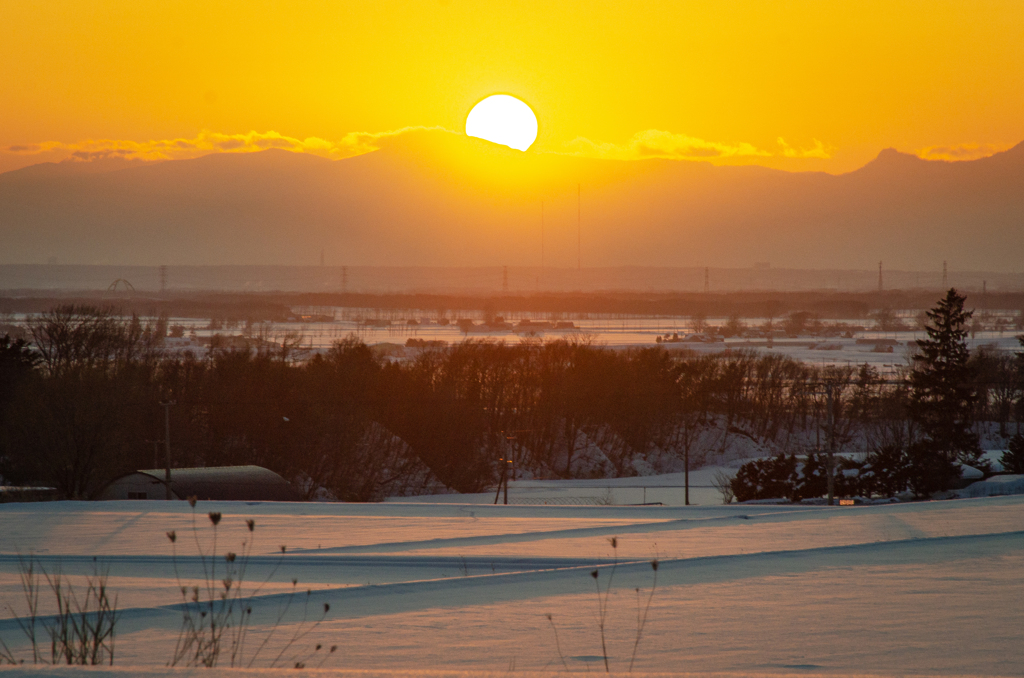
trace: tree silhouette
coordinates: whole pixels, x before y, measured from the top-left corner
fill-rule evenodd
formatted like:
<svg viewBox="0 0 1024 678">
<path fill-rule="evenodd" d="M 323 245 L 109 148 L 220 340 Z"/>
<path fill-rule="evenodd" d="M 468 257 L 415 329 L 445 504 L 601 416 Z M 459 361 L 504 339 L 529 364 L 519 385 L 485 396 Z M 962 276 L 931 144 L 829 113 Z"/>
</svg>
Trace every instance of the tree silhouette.
<svg viewBox="0 0 1024 678">
<path fill-rule="evenodd" d="M 981 452 L 978 437 L 971 429 L 972 414 L 977 397 L 966 339 L 968 332 L 966 324 L 973 314 L 963 308 L 965 298 L 952 287 L 937 306 L 928 312 L 929 324 L 925 327 L 929 338 L 916 341 L 921 352 L 914 357 L 915 365 L 911 377 L 911 417 L 919 425 L 929 451 L 925 456 L 951 462 L 958 461 L 973 465 L 979 464 Z"/>
</svg>

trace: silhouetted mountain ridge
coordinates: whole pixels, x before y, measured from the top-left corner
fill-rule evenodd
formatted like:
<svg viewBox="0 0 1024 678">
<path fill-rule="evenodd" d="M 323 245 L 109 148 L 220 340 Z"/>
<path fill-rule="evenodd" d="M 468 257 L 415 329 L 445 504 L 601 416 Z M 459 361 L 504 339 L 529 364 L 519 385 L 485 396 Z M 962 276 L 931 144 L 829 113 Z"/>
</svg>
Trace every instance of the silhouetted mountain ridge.
<svg viewBox="0 0 1024 678">
<path fill-rule="evenodd" d="M 879 260 L 903 269 L 936 269 L 944 259 L 961 268 L 1012 271 L 1024 260 L 1024 143 L 984 159 L 958 162 L 929 161 L 888 148 L 859 170 L 840 175 L 666 160 L 615 161 L 516 151 L 452 133 L 426 130 L 383 140 L 379 151 L 337 161 L 275 149 L 257 153 L 221 154 L 135 166 L 115 162 L 86 169 L 39 165 L 0 175 L 0 263 L 38 263 L 52 256 L 69 263 L 208 264 L 231 263 L 308 264 L 318 261 L 322 250 L 329 265 L 538 265 L 541 251 L 541 201 L 544 205 L 544 257 L 549 266 L 575 266 L 578 236 L 583 266 L 653 265 L 745 267 L 761 261 L 792 268 L 869 268 Z M 581 228 L 577 234 L 577 185 L 581 193 Z"/>
</svg>

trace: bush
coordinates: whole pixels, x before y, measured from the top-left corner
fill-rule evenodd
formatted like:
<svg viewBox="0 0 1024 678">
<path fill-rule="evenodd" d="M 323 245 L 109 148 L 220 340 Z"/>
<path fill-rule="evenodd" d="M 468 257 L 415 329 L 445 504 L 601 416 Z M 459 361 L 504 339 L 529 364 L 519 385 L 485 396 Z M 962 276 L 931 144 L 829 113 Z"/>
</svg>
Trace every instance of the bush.
<svg viewBox="0 0 1024 678">
<path fill-rule="evenodd" d="M 809 452 L 798 473 L 797 457 L 780 455 L 776 457 L 751 461 L 740 468 L 731 486 L 738 501 L 746 501 L 754 499 L 785 498 L 795 502 L 805 499 L 825 496 L 828 490 L 827 473 L 827 458 L 824 454 Z M 836 454 L 835 462 L 834 493 L 835 497 L 870 496 L 876 485 L 876 468 L 888 473 L 886 465 L 878 461 L 872 466 Z M 906 480 L 902 475 L 891 483 L 882 485 L 887 489 L 890 485 L 905 488 Z"/>
<path fill-rule="evenodd" d="M 867 493 L 876 493 L 883 496 L 893 496 L 906 490 L 909 484 L 911 464 L 908 455 L 901 445 L 888 445 L 878 448 L 869 454 L 862 473 L 864 484 L 868 486 Z"/>
<path fill-rule="evenodd" d="M 796 489 L 796 499 L 820 497 L 827 493 L 827 456 L 809 451 L 802 469 L 800 482 Z"/>
<path fill-rule="evenodd" d="M 1008 450 L 1004 452 L 999 461 L 1003 467 L 1005 472 L 1015 474 L 1024 474 L 1024 435 L 1017 433 L 1010 441 L 1008 445 Z"/>
<path fill-rule="evenodd" d="M 908 447 L 907 454 L 909 462 L 908 483 L 911 490 L 917 498 L 926 498 L 937 492 L 950 489 L 960 476 L 960 471 L 958 466 L 943 454 L 934 450 L 928 441 L 920 441 Z"/>
<path fill-rule="evenodd" d="M 866 465 L 846 457 L 837 457 L 835 473 L 834 495 L 838 497 L 870 496 L 872 489 L 872 476 L 867 475 Z"/>
<path fill-rule="evenodd" d="M 778 456 L 765 459 L 757 459 L 743 465 L 731 483 L 737 502 L 759 499 L 782 498 L 795 499 L 798 476 L 796 456 L 779 454 Z"/>
</svg>

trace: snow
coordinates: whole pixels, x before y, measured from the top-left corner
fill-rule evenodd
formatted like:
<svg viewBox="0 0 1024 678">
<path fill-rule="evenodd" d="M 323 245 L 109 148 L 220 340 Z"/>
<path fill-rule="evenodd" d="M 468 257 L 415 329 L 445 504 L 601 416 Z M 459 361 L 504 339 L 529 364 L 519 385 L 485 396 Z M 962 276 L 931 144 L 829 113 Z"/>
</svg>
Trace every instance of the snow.
<svg viewBox="0 0 1024 678">
<path fill-rule="evenodd" d="M 556 480 L 522 480 L 509 482 L 509 504 L 520 505 L 626 505 L 659 504 L 667 506 L 683 506 L 685 502 L 685 473 L 671 473 L 620 478 Z M 729 478 L 734 477 L 739 465 L 737 461 L 736 468 L 723 466 L 707 466 L 690 472 L 690 504 L 713 505 L 722 503 L 721 495 L 714 485 L 716 475 L 722 474 Z M 485 493 L 450 495 L 428 495 L 412 497 L 390 498 L 388 502 L 416 502 L 431 503 L 455 501 L 472 504 L 494 504 L 495 491 Z M 504 502 L 501 496 L 498 503 Z"/>
<path fill-rule="evenodd" d="M 370 504 L 200 502 L 196 508 L 199 545 L 209 553 L 212 533 L 206 512 L 221 511 L 216 554 L 241 550 L 247 517 L 256 523 L 246 581 L 270 581 L 252 598 L 254 634 L 265 633 L 280 615 L 281 628 L 270 644 L 276 648 L 303 626 L 301 604 L 282 612 L 296 578 L 300 598 L 316 611 L 328 602 L 331 613 L 288 656 L 320 663 L 313 644 L 338 645 L 323 667 L 395 675 L 476 675 L 602 669 L 594 570 L 603 591 L 609 581 L 607 639 L 612 670 L 626 674 L 636 635 L 637 599 L 645 600 L 655 580 L 650 560 L 658 558 L 657 584 L 636 659 L 636 672 L 765 675 L 1020 675 L 1024 652 L 1019 636 L 1024 596 L 1024 495 L 901 504 L 841 507 L 720 504 L 717 496 L 702 506 L 512 505 L 411 501 Z M 0 600 L 22 610 L 18 558 L 31 552 L 50 573 L 59 567 L 77 586 L 97 565 L 106 568 L 121 611 L 115 666 L 88 675 L 197 676 L 196 672 L 166 669 L 181 622 L 175 568 L 185 584 L 202 577 L 202 565 L 191 532 L 192 512 L 186 502 L 62 502 L 0 505 Z M 556 488 L 522 480 L 521 493 L 547 493 L 550 499 L 603 490 L 609 481 L 564 481 Z M 9 609 L 0 612 L 0 637 L 23 657 L 25 644 Z M 642 479 L 649 493 L 678 493 L 676 474 Z M 0 668 L 1 675 L 82 675 L 74 669 Z M 610 484 L 615 494 L 642 492 L 629 477 Z M 1022 476 L 1001 476 L 973 485 L 1022 483 Z M 176 530 L 175 558 L 165 532 Z M 551 614 L 562 652 L 560 656 L 547 614 Z M 229 675 L 262 676 L 267 672 L 249 671 Z"/>
<path fill-rule="evenodd" d="M 976 482 L 957 492 L 959 497 L 979 497 L 1009 495 L 1019 495 L 1024 494 L 1024 475 L 996 475 L 982 481 Z"/>
<path fill-rule="evenodd" d="M 985 474 L 980 470 L 974 467 L 958 462 L 957 465 L 960 469 L 960 474 L 961 478 L 971 480 L 981 480 Z"/>
</svg>

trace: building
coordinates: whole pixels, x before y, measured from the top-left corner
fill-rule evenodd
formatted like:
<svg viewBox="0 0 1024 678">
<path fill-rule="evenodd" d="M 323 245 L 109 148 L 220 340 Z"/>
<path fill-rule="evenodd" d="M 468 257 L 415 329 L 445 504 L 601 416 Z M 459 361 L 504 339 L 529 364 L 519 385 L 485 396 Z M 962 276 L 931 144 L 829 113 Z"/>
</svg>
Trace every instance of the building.
<svg viewBox="0 0 1024 678">
<path fill-rule="evenodd" d="M 301 501 L 302 497 L 291 484 L 279 475 L 265 468 L 253 465 L 199 468 L 171 468 L 171 490 L 173 499 L 186 499 L 194 496 L 201 500 L 272 501 Z M 110 482 L 99 496 L 99 500 L 140 499 L 164 499 L 166 494 L 163 469 L 139 470 L 125 475 Z"/>
</svg>

